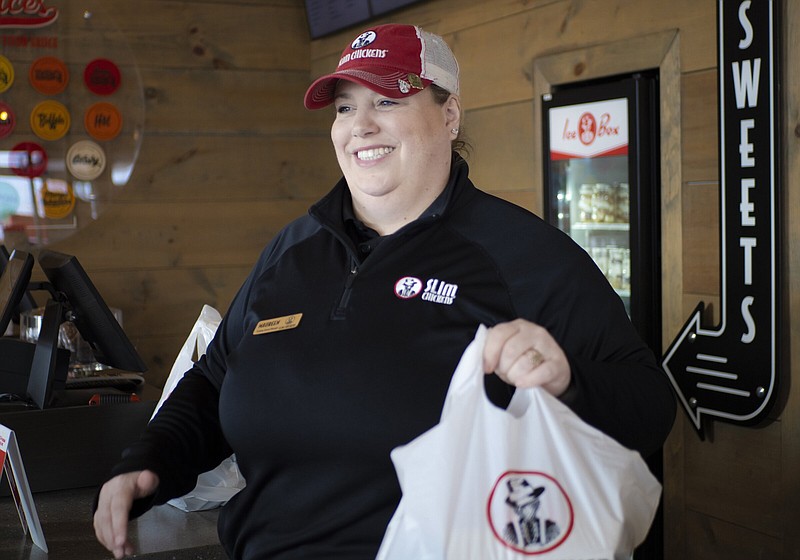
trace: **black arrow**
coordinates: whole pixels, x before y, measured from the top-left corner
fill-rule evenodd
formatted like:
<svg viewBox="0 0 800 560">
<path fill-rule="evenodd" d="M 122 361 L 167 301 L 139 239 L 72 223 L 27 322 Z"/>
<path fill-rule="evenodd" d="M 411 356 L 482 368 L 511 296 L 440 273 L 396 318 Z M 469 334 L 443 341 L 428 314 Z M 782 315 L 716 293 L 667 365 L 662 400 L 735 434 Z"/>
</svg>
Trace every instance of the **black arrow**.
<svg viewBox="0 0 800 560">
<path fill-rule="evenodd" d="M 707 415 L 734 423 L 753 424 L 762 421 L 776 398 L 778 381 L 778 307 L 776 303 L 779 291 L 778 229 L 778 111 L 776 43 L 778 26 L 771 1 L 719 0 L 720 192 L 721 295 L 720 324 L 709 328 L 703 326 L 704 303 L 699 304 L 665 354 L 663 366 L 692 422 L 702 437 L 702 416 Z"/>
</svg>

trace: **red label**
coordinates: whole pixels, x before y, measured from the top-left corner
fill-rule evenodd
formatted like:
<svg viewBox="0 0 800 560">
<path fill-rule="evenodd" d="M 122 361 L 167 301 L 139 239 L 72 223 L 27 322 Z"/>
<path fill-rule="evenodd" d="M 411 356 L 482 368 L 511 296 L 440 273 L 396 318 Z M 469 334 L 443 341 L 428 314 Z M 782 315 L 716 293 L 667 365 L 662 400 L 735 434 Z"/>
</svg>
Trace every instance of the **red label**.
<svg viewBox="0 0 800 560">
<path fill-rule="evenodd" d="M 11 108 L 4 102 L 0 101 L 0 139 L 8 136 L 13 132 L 16 122 L 15 116 Z"/>
<path fill-rule="evenodd" d="M 11 151 L 11 168 L 15 174 L 19 176 L 32 178 L 41 176 L 47 168 L 47 155 L 45 150 L 38 144 L 31 142 L 23 142 L 14 146 Z"/>
<path fill-rule="evenodd" d="M 88 64 L 84 72 L 84 80 L 90 91 L 98 95 L 109 95 L 115 92 L 119 88 L 121 80 L 121 74 L 119 69 L 115 63 L 106 59 L 95 59 Z"/>
</svg>

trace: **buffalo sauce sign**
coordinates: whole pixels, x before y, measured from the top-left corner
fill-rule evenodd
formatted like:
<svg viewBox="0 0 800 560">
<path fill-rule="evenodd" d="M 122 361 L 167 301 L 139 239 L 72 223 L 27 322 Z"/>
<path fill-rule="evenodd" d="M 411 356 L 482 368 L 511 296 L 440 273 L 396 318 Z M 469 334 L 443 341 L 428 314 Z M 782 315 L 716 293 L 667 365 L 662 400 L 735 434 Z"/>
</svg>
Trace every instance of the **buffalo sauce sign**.
<svg viewBox="0 0 800 560">
<path fill-rule="evenodd" d="M 558 160 L 578 158 L 589 158 L 628 155 L 628 103 L 626 98 L 621 98 L 554 108 L 549 111 L 551 160 Z"/>
<path fill-rule="evenodd" d="M 58 18 L 59 12 L 58 8 L 46 5 L 45 0 L 0 0 L 0 29 L 5 28 L 39 28 L 49 26 Z"/>
</svg>

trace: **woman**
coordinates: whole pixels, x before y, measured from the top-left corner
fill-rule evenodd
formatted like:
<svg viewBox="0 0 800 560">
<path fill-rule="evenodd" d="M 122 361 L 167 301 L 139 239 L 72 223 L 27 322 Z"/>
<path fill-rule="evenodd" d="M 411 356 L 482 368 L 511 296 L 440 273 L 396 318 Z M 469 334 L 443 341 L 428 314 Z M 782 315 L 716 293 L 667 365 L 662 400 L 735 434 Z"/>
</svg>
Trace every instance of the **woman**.
<svg viewBox="0 0 800 560">
<path fill-rule="evenodd" d="M 329 194 L 272 240 L 235 298 L 205 356 L 186 375 L 138 443 L 130 447 L 99 494 L 94 526 L 99 540 L 119 558 L 132 552 L 126 528 L 129 517 L 191 490 L 197 477 L 234 451 L 248 485 L 221 510 L 219 524 L 220 539 L 232 559 L 373 558 L 401 495 L 389 452 L 437 424 L 451 374 L 480 323 L 491 325 L 484 356 L 487 389 L 498 404 L 506 403 L 515 387 L 541 386 L 564 401 L 585 420 L 646 456 L 661 446 L 676 414 L 671 391 L 653 356 L 634 331 L 621 303 L 591 259 L 566 236 L 526 211 L 475 189 L 469 179 L 467 163 L 453 150 L 462 120 L 457 62 L 441 38 L 409 25 L 384 25 L 361 33 L 343 53 L 337 71 L 312 83 L 304 100 L 310 110 L 335 105 L 331 137 L 344 177 Z"/>
</svg>

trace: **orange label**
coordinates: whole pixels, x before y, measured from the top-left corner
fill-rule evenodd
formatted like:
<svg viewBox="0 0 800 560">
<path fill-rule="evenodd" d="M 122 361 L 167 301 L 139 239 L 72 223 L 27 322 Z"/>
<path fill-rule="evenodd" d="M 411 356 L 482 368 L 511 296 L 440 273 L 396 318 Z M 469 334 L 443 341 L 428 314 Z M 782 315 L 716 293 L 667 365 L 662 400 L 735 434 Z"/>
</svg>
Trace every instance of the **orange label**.
<svg viewBox="0 0 800 560">
<path fill-rule="evenodd" d="M 104 102 L 100 102 L 90 106 L 85 115 L 84 124 L 87 131 L 91 136 L 97 140 L 110 140 L 116 137 L 120 132 L 122 128 L 122 117 L 119 111 L 114 105 Z"/>
<path fill-rule="evenodd" d="M 66 89 L 69 79 L 69 72 L 65 64 L 58 58 L 46 56 L 40 58 L 33 62 L 30 69 L 29 76 L 32 86 L 41 93 L 47 95 L 55 95 L 61 93 Z"/>
<path fill-rule="evenodd" d="M 41 138 L 47 140 L 57 140 L 63 137 L 69 129 L 70 125 L 70 114 L 66 107 L 62 104 L 53 100 L 46 100 L 35 106 L 31 114 L 30 124 L 34 133 Z"/>
</svg>

